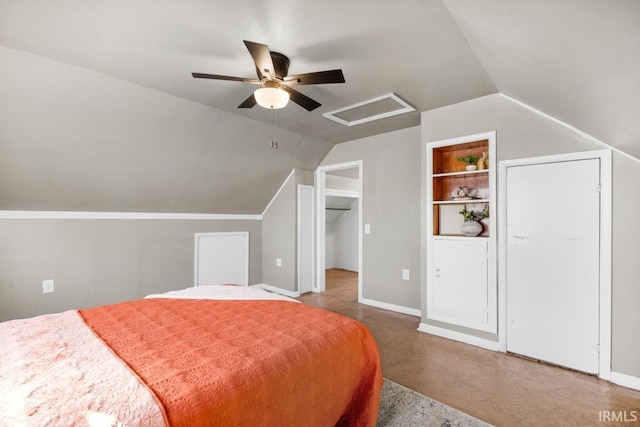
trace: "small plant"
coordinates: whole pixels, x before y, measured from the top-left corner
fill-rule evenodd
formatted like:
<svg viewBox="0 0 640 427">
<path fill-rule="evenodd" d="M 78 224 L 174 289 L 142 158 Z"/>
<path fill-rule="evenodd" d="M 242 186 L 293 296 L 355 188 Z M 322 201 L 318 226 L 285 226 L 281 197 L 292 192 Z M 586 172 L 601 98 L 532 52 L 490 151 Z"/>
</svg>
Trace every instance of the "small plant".
<svg viewBox="0 0 640 427">
<path fill-rule="evenodd" d="M 479 157 L 471 155 L 466 155 L 468 156 L 458 157 L 457 160 L 465 163 L 469 165 L 474 165 L 478 162 L 479 158 Z"/>
<path fill-rule="evenodd" d="M 464 221 L 466 222 L 473 221 L 478 222 L 485 218 L 489 217 L 489 212 L 488 205 L 485 205 L 484 210 L 480 211 L 467 210 L 466 207 L 459 211 L 459 214 L 463 215 Z"/>
</svg>

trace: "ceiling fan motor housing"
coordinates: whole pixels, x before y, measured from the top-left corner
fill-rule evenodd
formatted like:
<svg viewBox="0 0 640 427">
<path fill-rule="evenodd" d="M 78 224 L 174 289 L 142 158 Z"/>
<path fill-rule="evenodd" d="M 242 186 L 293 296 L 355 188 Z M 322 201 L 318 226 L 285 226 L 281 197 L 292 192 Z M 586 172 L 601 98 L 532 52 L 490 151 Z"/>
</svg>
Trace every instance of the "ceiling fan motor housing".
<svg viewBox="0 0 640 427">
<path fill-rule="evenodd" d="M 290 61 L 288 57 L 278 52 L 269 52 L 273 63 L 275 76 L 280 80 L 287 76 L 290 63 Z M 268 70 L 260 70 L 256 65 L 256 71 L 259 77 L 264 73 L 268 73 Z"/>
</svg>

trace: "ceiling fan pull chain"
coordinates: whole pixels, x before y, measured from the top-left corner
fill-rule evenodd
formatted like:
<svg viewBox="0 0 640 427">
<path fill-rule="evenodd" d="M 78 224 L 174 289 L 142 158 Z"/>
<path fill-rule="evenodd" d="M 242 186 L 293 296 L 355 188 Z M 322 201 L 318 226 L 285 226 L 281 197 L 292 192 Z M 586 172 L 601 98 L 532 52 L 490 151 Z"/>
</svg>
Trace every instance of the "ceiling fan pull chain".
<svg viewBox="0 0 640 427">
<path fill-rule="evenodd" d="M 276 140 L 277 124 L 277 110 L 272 108 L 271 113 L 272 129 L 271 148 L 274 149 L 278 149 L 278 144 Z"/>
</svg>

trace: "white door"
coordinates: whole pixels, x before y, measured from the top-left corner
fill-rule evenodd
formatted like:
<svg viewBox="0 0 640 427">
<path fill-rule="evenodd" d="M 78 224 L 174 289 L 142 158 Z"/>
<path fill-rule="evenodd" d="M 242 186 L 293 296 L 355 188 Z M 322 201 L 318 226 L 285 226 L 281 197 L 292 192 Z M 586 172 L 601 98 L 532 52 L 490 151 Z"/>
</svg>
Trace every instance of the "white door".
<svg viewBox="0 0 640 427">
<path fill-rule="evenodd" d="M 247 286 L 249 279 L 249 232 L 215 232 L 211 233 L 195 233 L 195 261 L 194 286 L 210 285 L 233 284 Z"/>
<path fill-rule="evenodd" d="M 462 238 L 433 239 L 433 271 L 428 295 L 427 318 L 481 330 L 490 330 L 489 319 L 488 268 L 488 241 L 484 239 L 472 239 Z"/>
<path fill-rule="evenodd" d="M 600 159 L 581 160 L 513 166 L 506 168 L 506 266 L 507 350 L 541 360 L 590 373 L 598 373 L 599 311 Z"/>
<path fill-rule="evenodd" d="M 314 186 L 298 185 L 298 285 L 298 289 L 301 294 L 311 292 L 314 279 L 314 197 Z"/>
</svg>

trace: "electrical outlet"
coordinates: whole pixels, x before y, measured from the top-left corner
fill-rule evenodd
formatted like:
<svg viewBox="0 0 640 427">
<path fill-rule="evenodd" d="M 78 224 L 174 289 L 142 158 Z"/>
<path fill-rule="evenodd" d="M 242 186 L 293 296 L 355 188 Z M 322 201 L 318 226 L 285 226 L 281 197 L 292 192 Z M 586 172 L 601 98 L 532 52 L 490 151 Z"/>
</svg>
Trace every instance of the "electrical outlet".
<svg viewBox="0 0 640 427">
<path fill-rule="evenodd" d="M 410 270 L 408 269 L 403 269 L 402 272 L 402 279 L 405 280 L 410 280 Z"/>
<path fill-rule="evenodd" d="M 278 267 L 282 267 L 282 259 L 280 258 L 276 258 L 276 266 Z"/>
<path fill-rule="evenodd" d="M 42 283 L 43 293 L 50 293 L 54 292 L 54 280 L 50 279 L 52 280 L 44 280 Z"/>
</svg>

